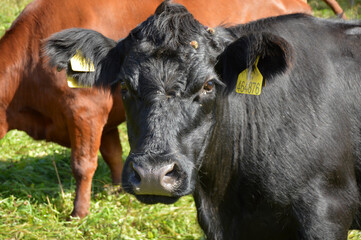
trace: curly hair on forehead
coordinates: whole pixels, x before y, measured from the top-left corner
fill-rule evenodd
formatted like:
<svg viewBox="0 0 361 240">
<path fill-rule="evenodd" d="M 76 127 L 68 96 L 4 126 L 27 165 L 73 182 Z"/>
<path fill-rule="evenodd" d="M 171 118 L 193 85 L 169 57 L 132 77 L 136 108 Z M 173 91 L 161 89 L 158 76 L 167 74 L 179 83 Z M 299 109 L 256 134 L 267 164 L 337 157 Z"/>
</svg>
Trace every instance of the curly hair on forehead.
<svg viewBox="0 0 361 240">
<path fill-rule="evenodd" d="M 130 33 L 131 36 L 136 39 L 150 41 L 157 46 L 161 46 L 166 45 L 168 48 L 176 50 L 181 46 L 189 45 L 189 43 L 200 35 L 207 34 L 207 32 L 202 24 L 198 22 L 188 10 L 184 6 L 166 1 L 164 1 L 157 9 L 154 15 L 149 18 Z"/>
</svg>

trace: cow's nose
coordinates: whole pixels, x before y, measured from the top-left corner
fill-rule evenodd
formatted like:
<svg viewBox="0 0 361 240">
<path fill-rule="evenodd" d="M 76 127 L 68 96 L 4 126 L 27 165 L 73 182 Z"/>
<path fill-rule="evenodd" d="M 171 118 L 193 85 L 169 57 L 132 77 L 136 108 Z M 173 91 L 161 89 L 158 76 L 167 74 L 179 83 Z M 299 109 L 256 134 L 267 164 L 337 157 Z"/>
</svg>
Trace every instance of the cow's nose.
<svg viewBox="0 0 361 240">
<path fill-rule="evenodd" d="M 166 164 L 159 167 L 145 168 L 133 162 L 130 165 L 133 171 L 133 177 L 131 177 L 130 182 L 133 186 L 133 190 L 135 194 L 140 195 L 153 195 L 168 196 L 172 196 L 172 192 L 175 190 L 179 183 L 178 178 L 179 180 L 180 174 L 180 170 L 177 164 L 175 163 Z"/>
</svg>

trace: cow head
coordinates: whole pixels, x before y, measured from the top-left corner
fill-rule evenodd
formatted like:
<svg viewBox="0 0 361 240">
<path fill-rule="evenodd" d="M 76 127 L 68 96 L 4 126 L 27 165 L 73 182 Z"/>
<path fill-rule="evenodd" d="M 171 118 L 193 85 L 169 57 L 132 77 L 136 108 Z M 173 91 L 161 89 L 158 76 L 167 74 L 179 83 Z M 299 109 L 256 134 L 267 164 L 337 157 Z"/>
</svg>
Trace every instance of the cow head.
<svg viewBox="0 0 361 240">
<path fill-rule="evenodd" d="M 259 65 L 266 77 L 285 69 L 286 65 L 284 50 L 288 45 L 279 38 L 261 34 L 243 37 L 223 52 L 232 39 L 231 35 L 226 29 L 220 28 L 214 32 L 201 25 L 183 6 L 171 4 L 166 1 L 159 6 L 154 15 L 133 30 L 128 37 L 115 44 L 97 33 L 87 30 L 68 30 L 52 36 L 48 42 L 46 49 L 53 65 L 67 67 L 70 58 L 77 50 L 81 50 L 86 58 L 94 62 L 96 71 L 80 78 L 86 84 L 107 86 L 116 82 L 121 85 L 124 106 L 126 110 L 129 140 L 131 151 L 125 164 L 123 175 L 123 187 L 126 191 L 135 195 L 141 201 L 147 203 L 172 203 L 182 196 L 192 193 L 198 180 L 200 170 L 207 161 L 211 161 L 220 145 L 230 142 L 222 132 L 231 131 L 223 128 L 219 118 L 227 118 L 227 111 L 223 111 L 223 100 L 234 91 L 235 83 L 234 75 L 241 70 L 252 66 L 258 56 L 262 56 Z M 270 65 L 264 60 L 271 60 L 276 64 Z M 78 36 L 82 36 L 81 41 Z"/>
</svg>

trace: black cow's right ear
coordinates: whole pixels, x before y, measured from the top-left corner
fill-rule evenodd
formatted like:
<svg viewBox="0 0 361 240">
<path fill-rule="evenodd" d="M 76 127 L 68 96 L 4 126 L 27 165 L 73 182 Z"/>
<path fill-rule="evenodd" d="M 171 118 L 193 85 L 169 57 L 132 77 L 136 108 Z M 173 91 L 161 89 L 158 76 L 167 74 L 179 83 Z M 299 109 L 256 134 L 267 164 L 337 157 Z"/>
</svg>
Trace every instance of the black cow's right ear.
<svg viewBox="0 0 361 240">
<path fill-rule="evenodd" d="M 91 30 L 76 28 L 71 28 L 54 34 L 47 39 L 44 46 L 44 52 L 49 58 L 51 66 L 59 68 L 57 70 L 66 69 L 68 80 L 68 84 L 75 84 L 73 87 L 100 85 L 107 86 L 115 82 L 120 63 L 119 53 L 116 48 L 116 42 L 95 31 Z"/>
<path fill-rule="evenodd" d="M 276 35 L 270 33 L 266 33 L 262 33 L 250 34 L 243 36 L 234 42 L 230 44 L 218 58 L 218 62 L 216 66 L 216 70 L 229 90 L 232 91 L 239 85 L 239 77 L 240 73 L 250 72 L 245 69 L 253 71 L 256 67 L 264 79 L 267 83 L 272 83 L 274 77 L 287 71 L 291 67 L 293 60 L 293 48 L 286 40 Z M 262 85 L 266 85 L 264 81 Z M 242 74 L 245 75 L 251 76 L 248 74 Z"/>
</svg>

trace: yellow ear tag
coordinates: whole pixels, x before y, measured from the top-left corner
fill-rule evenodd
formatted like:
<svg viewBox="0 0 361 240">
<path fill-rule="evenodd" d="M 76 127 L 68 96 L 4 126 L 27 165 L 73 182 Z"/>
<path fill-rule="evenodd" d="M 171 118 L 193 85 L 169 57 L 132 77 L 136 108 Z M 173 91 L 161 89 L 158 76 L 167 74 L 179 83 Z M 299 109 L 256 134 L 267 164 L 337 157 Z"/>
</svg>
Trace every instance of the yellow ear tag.
<svg viewBox="0 0 361 240">
<path fill-rule="evenodd" d="M 77 72 L 93 72 L 95 71 L 94 64 L 90 61 L 85 59 L 80 50 L 78 50 L 74 56 L 70 59 L 70 64 L 72 71 Z M 89 86 L 82 85 L 78 84 L 77 80 L 73 77 L 71 75 L 67 75 L 67 82 L 69 87 L 72 88 L 88 88 Z"/>
<path fill-rule="evenodd" d="M 73 88 L 90 88 L 89 86 L 83 85 L 79 85 L 76 79 L 71 76 L 67 75 L 67 81 L 68 87 Z"/>
<path fill-rule="evenodd" d="M 256 60 L 255 64 L 251 72 L 250 73 L 248 68 L 241 72 L 238 76 L 236 88 L 236 93 L 255 95 L 260 95 L 262 89 L 263 77 L 257 66 L 259 61 L 259 55 Z"/>
<path fill-rule="evenodd" d="M 70 60 L 71 69 L 76 72 L 94 72 L 95 70 L 93 62 L 89 61 L 90 60 L 85 59 L 81 52 L 81 51 L 78 50 L 76 53 Z"/>
</svg>

